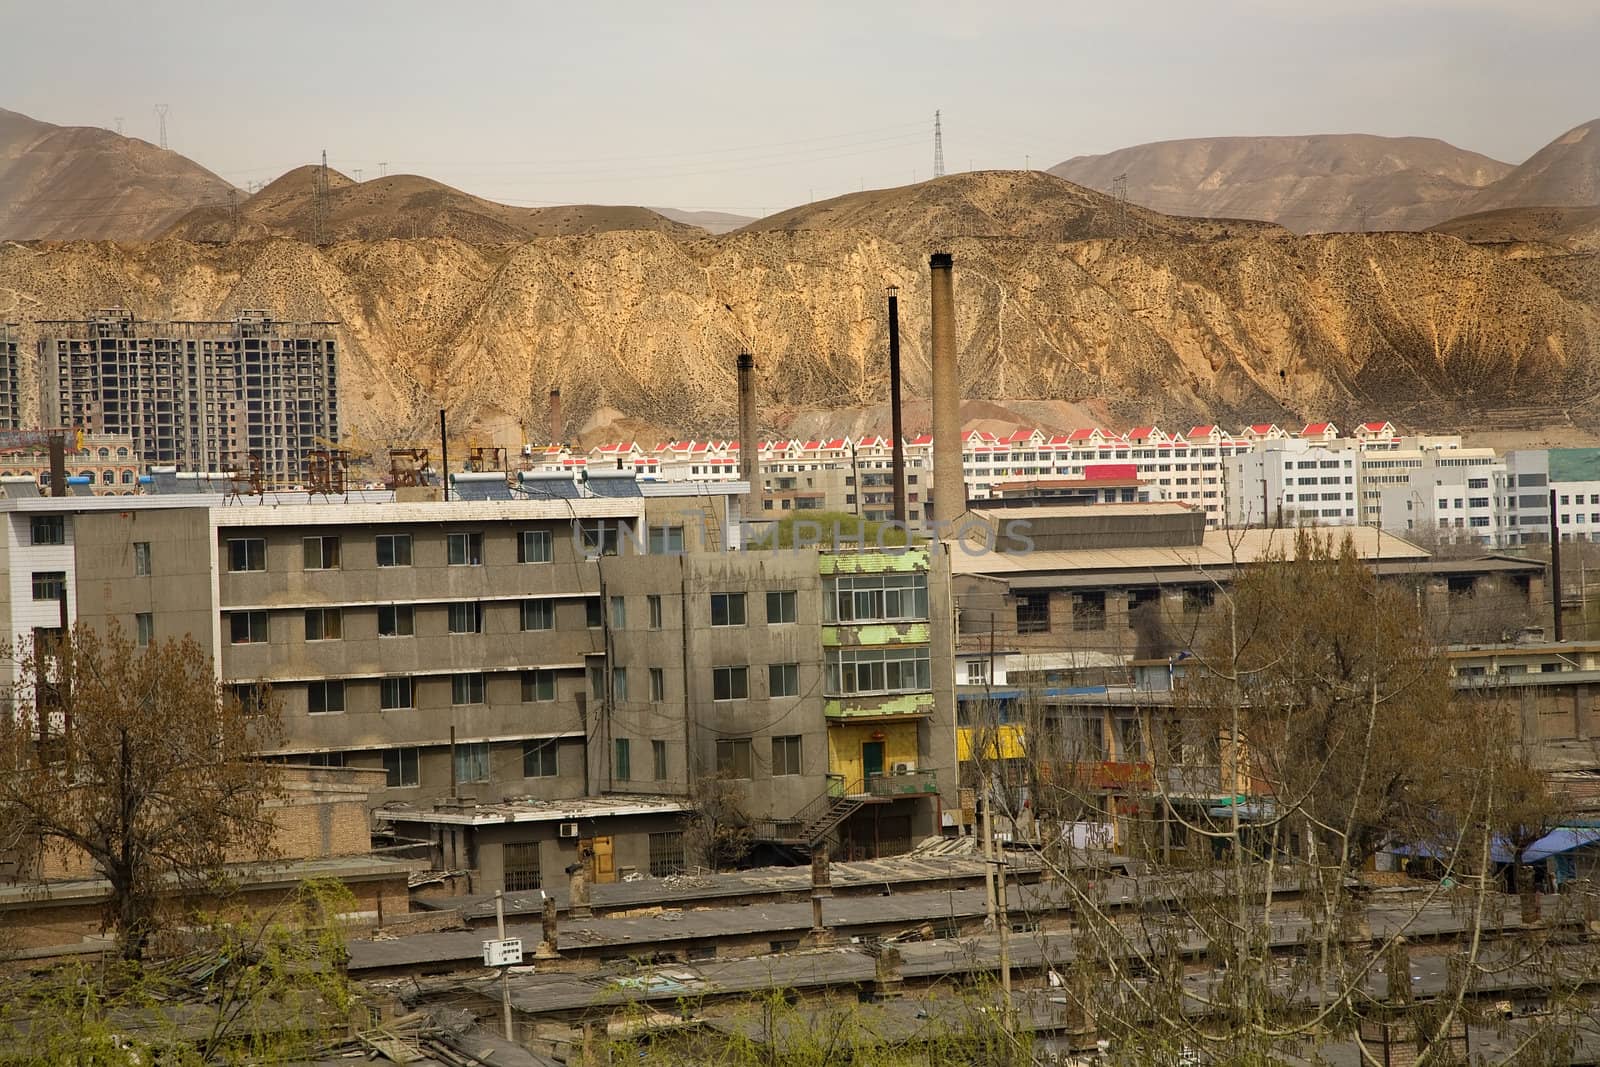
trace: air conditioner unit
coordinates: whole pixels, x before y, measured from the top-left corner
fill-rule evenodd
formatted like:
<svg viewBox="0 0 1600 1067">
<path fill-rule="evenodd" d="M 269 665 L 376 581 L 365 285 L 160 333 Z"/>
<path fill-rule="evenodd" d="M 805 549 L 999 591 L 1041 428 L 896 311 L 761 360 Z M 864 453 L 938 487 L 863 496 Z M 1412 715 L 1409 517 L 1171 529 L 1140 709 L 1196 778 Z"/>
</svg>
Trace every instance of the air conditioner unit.
<svg viewBox="0 0 1600 1067">
<path fill-rule="evenodd" d="M 893 774 L 907 774 L 913 772 L 914 768 L 911 764 L 903 762 L 893 764 Z"/>
<path fill-rule="evenodd" d="M 573 822 L 563 822 L 559 824 L 559 837 L 562 838 L 574 839 L 579 837 L 579 824 L 574 820 Z"/>
</svg>

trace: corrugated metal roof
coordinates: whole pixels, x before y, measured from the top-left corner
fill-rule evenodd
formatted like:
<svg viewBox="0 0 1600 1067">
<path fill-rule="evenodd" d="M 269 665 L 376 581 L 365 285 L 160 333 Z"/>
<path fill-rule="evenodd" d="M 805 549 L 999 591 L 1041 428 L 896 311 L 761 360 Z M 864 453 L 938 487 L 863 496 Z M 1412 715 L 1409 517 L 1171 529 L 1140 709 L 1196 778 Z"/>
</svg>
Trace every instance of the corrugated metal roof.
<svg viewBox="0 0 1600 1067">
<path fill-rule="evenodd" d="M 984 551 L 980 546 L 965 542 L 952 553 L 952 572 L 958 574 L 1006 576 L 1014 586 L 1024 587 L 1022 576 L 1086 572 L 1124 572 L 1124 578 L 1137 576 L 1138 572 L 1158 572 L 1167 580 L 1175 569 L 1202 577 L 1206 571 L 1227 571 L 1240 564 L 1256 563 L 1274 551 L 1292 551 L 1296 530 L 1207 531 L 1200 546 L 1051 550 L 1012 554 Z M 1397 537 L 1366 527 L 1350 527 L 1326 531 L 1341 539 L 1348 532 L 1358 556 L 1367 560 L 1427 562 L 1428 552 Z M 1053 578 L 1036 584 L 1061 585 L 1070 583 Z"/>
</svg>

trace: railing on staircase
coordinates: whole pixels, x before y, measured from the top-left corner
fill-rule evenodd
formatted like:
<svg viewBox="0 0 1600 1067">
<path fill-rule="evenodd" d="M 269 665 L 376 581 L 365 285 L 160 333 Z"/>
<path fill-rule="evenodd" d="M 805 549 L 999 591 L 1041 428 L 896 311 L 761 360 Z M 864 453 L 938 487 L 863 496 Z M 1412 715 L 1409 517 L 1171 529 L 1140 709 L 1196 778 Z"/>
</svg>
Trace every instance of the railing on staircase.
<svg viewBox="0 0 1600 1067">
<path fill-rule="evenodd" d="M 869 803 L 938 792 L 936 771 L 920 771 L 871 776 L 866 779 L 847 780 L 842 775 L 828 774 L 827 790 L 787 819 L 758 821 L 753 828 L 757 839 L 810 848 L 833 831 L 846 819 Z"/>
</svg>

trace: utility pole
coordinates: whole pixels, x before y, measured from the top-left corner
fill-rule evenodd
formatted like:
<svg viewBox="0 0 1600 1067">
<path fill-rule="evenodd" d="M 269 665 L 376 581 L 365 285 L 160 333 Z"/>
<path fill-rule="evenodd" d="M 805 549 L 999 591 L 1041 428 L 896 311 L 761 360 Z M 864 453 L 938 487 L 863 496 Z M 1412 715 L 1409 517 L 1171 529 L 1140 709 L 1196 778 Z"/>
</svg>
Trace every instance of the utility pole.
<svg viewBox="0 0 1600 1067">
<path fill-rule="evenodd" d="M 501 966 L 504 1033 L 505 1039 L 509 1042 L 514 1042 L 513 1030 L 512 1009 L 509 991 L 509 966 Z M 503 890 L 497 889 L 495 893 L 497 920 L 497 938 L 503 943 L 506 939 Z"/>
<path fill-rule="evenodd" d="M 941 112 L 936 109 L 934 125 L 934 168 L 933 177 L 938 178 L 945 176 L 945 169 L 942 140 Z"/>
<path fill-rule="evenodd" d="M 154 109 L 159 121 L 159 147 L 163 150 L 168 150 L 168 141 L 166 121 L 169 107 L 167 104 L 157 104 Z"/>
</svg>

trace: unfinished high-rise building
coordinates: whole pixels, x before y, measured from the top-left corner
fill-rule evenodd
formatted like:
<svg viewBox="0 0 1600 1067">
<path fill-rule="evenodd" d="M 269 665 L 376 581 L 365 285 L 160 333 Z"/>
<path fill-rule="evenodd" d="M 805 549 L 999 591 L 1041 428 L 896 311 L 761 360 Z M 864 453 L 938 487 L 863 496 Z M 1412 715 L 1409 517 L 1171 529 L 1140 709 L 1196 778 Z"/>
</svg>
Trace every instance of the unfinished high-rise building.
<svg viewBox="0 0 1600 1067">
<path fill-rule="evenodd" d="M 332 323 L 283 321 L 266 311 L 246 310 L 231 321 L 141 321 L 125 309 L 111 308 L 83 320 L 40 321 L 39 358 L 43 423 L 131 436 L 141 459 L 149 464 L 215 471 L 252 466 L 251 456 L 259 457 L 263 477 L 271 484 L 299 484 L 305 479 L 305 457 L 338 441 L 336 346 Z"/>
<path fill-rule="evenodd" d="M 0 431 L 20 428 L 19 357 L 16 325 L 0 321 Z"/>
</svg>

